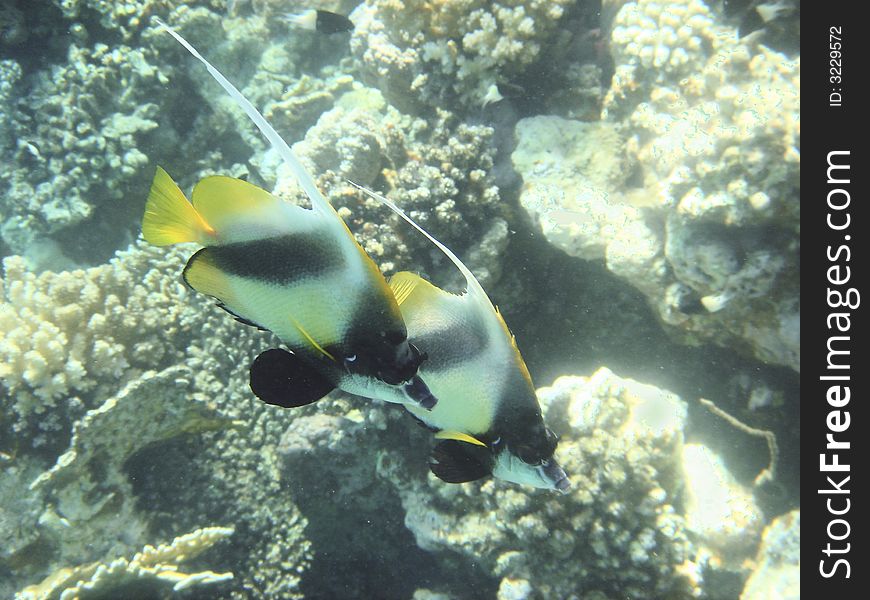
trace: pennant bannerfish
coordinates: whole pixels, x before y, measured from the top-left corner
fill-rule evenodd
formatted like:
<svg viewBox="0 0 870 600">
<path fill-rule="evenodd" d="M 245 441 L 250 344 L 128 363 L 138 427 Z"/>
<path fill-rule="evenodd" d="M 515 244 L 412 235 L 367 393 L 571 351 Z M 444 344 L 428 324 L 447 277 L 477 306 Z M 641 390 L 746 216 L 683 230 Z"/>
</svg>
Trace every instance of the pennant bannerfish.
<svg viewBox="0 0 870 600">
<path fill-rule="evenodd" d="M 354 239 L 344 222 L 315 186 L 314 181 L 284 141 L 247 99 L 183 38 L 158 20 L 169 33 L 202 63 L 225 90 L 236 101 L 285 160 L 312 203 L 312 210 L 293 205 L 248 182 L 224 176 L 206 177 L 195 186 L 190 202 L 164 169 L 158 168 L 146 205 L 142 228 L 145 240 L 158 246 L 193 241 L 204 247 L 191 257 L 183 273 L 184 281 L 198 292 L 217 298 L 219 305 L 243 322 L 275 333 L 291 350 L 271 349 L 258 356 L 251 367 L 251 388 L 264 402 L 286 407 L 310 404 L 336 388 L 350 393 L 371 397 L 371 387 L 393 390 L 391 400 L 430 409 L 437 402 L 416 373 L 426 356 L 407 340 L 407 330 L 394 297 L 378 267 Z"/>
<path fill-rule="evenodd" d="M 514 338 L 503 319 L 471 271 L 451 251 L 418 225 L 391 201 L 374 192 L 357 186 L 368 195 L 384 203 L 422 233 L 450 258 L 466 279 L 466 292 L 460 295 L 445 291 L 413 273 L 399 272 L 390 281 L 413 344 L 430 357 L 417 372 L 439 401 L 430 412 L 406 405 L 414 417 L 436 433 L 437 442 L 429 461 L 430 470 L 445 482 L 458 483 L 476 480 L 490 475 L 512 482 L 565 492 L 571 487 L 567 475 L 553 456 L 557 446 L 557 437 L 544 423 L 532 380 Z"/>
</svg>

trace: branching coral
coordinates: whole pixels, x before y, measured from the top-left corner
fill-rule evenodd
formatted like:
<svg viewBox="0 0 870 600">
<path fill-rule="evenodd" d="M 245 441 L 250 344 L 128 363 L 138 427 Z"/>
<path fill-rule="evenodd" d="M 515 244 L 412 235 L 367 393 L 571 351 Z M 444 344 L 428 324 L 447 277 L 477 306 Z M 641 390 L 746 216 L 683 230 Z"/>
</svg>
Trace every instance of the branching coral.
<svg viewBox="0 0 870 600">
<path fill-rule="evenodd" d="M 3 301 L 0 305 L 0 365 L 3 387 L 13 400 L 10 407 L 18 420 L 16 429 L 21 430 L 32 425 L 35 417 L 43 421 L 42 430 L 51 430 L 50 424 L 62 416 L 56 411 L 75 413 L 75 407 L 70 405 L 70 397 L 78 397 L 79 410 L 93 407 L 84 398 L 105 398 L 121 384 L 135 377 L 143 370 L 169 364 L 173 352 L 191 326 L 190 313 L 184 308 L 190 294 L 176 277 L 164 277 L 165 272 L 178 271 L 183 264 L 181 252 L 166 253 L 144 247 L 124 253 L 108 264 L 79 271 L 35 274 L 29 271 L 21 257 L 9 257 L 4 262 Z"/>
<path fill-rule="evenodd" d="M 10 150 L 14 159 L 4 161 L 0 174 L 0 183 L 4 191 L 4 201 L 0 206 L 0 238 L 15 251 L 24 252 L 33 240 L 75 225 L 87 219 L 102 202 L 101 210 L 126 195 L 130 178 L 141 174 L 148 160 L 141 148 L 146 140 L 154 144 L 172 144 L 171 138 L 150 135 L 158 126 L 160 107 L 154 100 L 161 83 L 158 70 L 149 61 L 147 52 L 137 48 L 97 44 L 92 47 L 70 46 L 67 62 L 28 77 L 29 90 L 27 103 L 14 103 L 6 118 L 15 122 L 17 148 Z"/>
<path fill-rule="evenodd" d="M 800 94 L 800 63 L 747 40 L 739 40 L 734 29 L 718 24 L 706 4 L 695 0 L 676 3 L 638 2 L 625 6 L 616 19 L 611 43 L 617 68 L 605 105 L 605 116 L 625 116 L 633 134 L 628 147 L 642 167 L 646 185 L 668 214 L 665 253 L 676 280 L 708 309 L 701 316 L 691 317 L 660 294 L 656 301 L 664 320 L 721 342 L 747 346 L 758 358 L 799 368 L 798 297 L 796 276 L 799 228 Z"/>
<path fill-rule="evenodd" d="M 230 527 L 206 527 L 178 537 L 170 542 L 156 547 L 148 545 L 130 559 L 120 558 L 104 562 L 98 562 L 60 569 L 38 584 L 27 587 L 16 595 L 16 600 L 48 600 L 58 598 L 62 600 L 84 597 L 107 597 L 119 594 L 151 595 L 163 590 L 181 591 L 197 586 L 227 581 L 233 578 L 233 573 L 217 573 L 210 571 L 187 573 L 179 570 L 179 564 L 194 558 L 218 542 L 231 536 L 234 530 Z"/>
</svg>

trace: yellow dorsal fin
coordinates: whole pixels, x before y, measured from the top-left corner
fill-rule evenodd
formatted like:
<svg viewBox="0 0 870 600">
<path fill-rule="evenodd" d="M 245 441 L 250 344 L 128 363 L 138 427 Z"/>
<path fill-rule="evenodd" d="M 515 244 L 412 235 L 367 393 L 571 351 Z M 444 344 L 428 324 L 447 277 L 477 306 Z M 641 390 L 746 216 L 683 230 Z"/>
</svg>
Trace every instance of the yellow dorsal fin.
<svg viewBox="0 0 870 600">
<path fill-rule="evenodd" d="M 510 330 L 505 321 L 497 305 L 493 307 L 498 321 L 503 329 L 505 334 L 509 339 L 512 347 L 518 351 L 518 349 L 515 338 L 514 334 Z"/>
<path fill-rule="evenodd" d="M 397 303 L 401 306 L 410 295 L 422 279 L 418 276 L 409 272 L 399 272 L 390 279 L 389 284 Z"/>
<path fill-rule="evenodd" d="M 301 325 L 300 323 L 291 317 L 290 319 L 296 328 L 315 350 L 316 350 L 333 361 L 335 361 L 334 356 L 323 348 Z"/>
<path fill-rule="evenodd" d="M 485 447 L 487 446 L 485 443 L 470 435 L 461 432 L 445 430 L 441 430 L 434 435 L 435 439 L 455 440 Z"/>
<path fill-rule="evenodd" d="M 181 190 L 165 170 L 158 166 L 149 192 L 142 224 L 142 232 L 145 240 L 152 244 L 160 246 L 186 242 L 197 242 L 204 245 L 215 235 L 215 230 L 201 214 L 189 203 Z"/>
<path fill-rule="evenodd" d="M 419 303 L 430 302 L 436 302 L 454 294 L 441 289 L 418 275 L 410 272 L 398 272 L 391 278 L 389 284 L 399 306 L 404 310 Z"/>
<path fill-rule="evenodd" d="M 511 346 L 515 354 L 515 358 L 517 365 L 521 372 L 524 378 L 534 390 L 534 386 L 527 365 L 526 365 L 516 342 L 516 338 L 510 330 L 497 306 L 494 307 L 496 316 L 506 335 L 510 341 Z"/>
<path fill-rule="evenodd" d="M 282 220 L 281 208 L 283 201 L 261 188 L 246 181 L 228 176 L 215 175 L 206 177 L 199 181 L 194 188 L 191 200 L 195 210 L 218 231 L 224 230 L 231 224 L 243 219 L 266 224 L 275 225 L 276 219 Z"/>
</svg>

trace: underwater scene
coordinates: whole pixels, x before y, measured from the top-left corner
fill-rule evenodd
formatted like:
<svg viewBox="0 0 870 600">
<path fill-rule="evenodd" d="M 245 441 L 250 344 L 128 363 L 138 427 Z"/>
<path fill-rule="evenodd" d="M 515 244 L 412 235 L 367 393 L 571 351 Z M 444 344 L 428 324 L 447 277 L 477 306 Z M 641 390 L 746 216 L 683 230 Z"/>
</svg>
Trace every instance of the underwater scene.
<svg viewBox="0 0 870 600">
<path fill-rule="evenodd" d="M 639 600 L 799 598 L 800 471 L 800 4 L 795 0 L 66 0 L 0 0 L 0 599 L 162 599 Z"/>
</svg>

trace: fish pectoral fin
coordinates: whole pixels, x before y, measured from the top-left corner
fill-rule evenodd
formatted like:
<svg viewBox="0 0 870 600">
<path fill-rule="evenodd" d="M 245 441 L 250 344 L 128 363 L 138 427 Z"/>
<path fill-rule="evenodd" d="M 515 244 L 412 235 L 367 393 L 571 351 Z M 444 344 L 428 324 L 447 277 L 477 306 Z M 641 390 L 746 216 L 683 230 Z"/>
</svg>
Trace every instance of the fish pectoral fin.
<svg viewBox="0 0 870 600">
<path fill-rule="evenodd" d="M 431 452 L 429 463 L 430 471 L 438 478 L 448 483 L 462 483 L 479 480 L 491 475 L 493 461 L 491 452 L 488 447 L 474 444 L 454 439 L 448 439 L 438 443 Z"/>
<path fill-rule="evenodd" d="M 442 430 L 435 434 L 435 439 L 452 440 L 469 443 L 475 445 L 487 447 L 485 443 L 468 434 L 456 431 Z"/>
<path fill-rule="evenodd" d="M 250 387 L 254 394 L 265 403 L 286 408 L 300 407 L 316 402 L 335 389 L 335 385 L 307 364 L 295 354 L 279 348 L 265 350 L 255 359 L 250 368 Z"/>
<path fill-rule="evenodd" d="M 291 317 L 290 319 L 294 326 L 308 343 L 312 349 L 334 362 L 337 362 L 333 355 L 321 346 L 307 330 L 296 320 Z"/>
<path fill-rule="evenodd" d="M 203 245 L 215 235 L 215 230 L 187 199 L 182 191 L 168 173 L 158 165 L 148 196 L 142 223 L 142 231 L 144 239 L 151 244 L 162 246 L 186 242 L 197 242 Z"/>
</svg>

